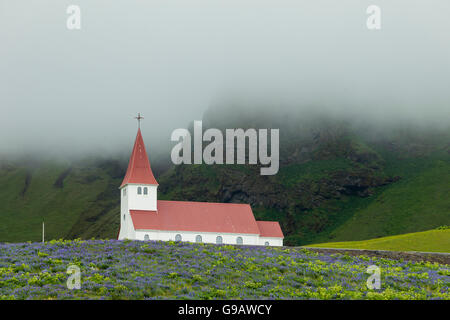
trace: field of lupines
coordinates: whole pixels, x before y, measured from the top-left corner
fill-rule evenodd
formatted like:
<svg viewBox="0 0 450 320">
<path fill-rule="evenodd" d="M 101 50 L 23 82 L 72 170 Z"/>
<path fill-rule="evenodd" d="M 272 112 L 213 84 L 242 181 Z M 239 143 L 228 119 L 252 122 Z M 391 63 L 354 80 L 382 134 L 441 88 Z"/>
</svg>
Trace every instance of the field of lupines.
<svg viewBox="0 0 450 320">
<path fill-rule="evenodd" d="M 0 244 L 0 299 L 445 299 L 449 300 L 450 266 L 426 262 L 418 263 L 360 256 L 354 257 L 340 254 L 324 255 L 297 248 L 253 247 L 197 244 L 180 242 L 96 240 L 84 241 L 60 241 L 41 243 L 28 243 Z M 368 290 L 366 283 L 369 276 L 366 272 L 368 265 L 376 265 L 381 268 L 381 290 Z M 81 288 L 69 290 L 67 286 L 67 267 L 72 264 L 79 266 L 81 273 Z"/>
</svg>

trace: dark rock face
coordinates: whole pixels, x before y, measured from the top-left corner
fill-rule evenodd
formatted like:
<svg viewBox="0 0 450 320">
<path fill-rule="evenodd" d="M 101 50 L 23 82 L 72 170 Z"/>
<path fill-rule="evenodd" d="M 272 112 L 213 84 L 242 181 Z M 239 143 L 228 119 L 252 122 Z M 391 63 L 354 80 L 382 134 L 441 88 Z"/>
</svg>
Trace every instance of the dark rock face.
<svg viewBox="0 0 450 320">
<path fill-rule="evenodd" d="M 339 200 L 343 197 L 370 197 L 378 187 L 396 182 L 400 177 L 390 177 L 383 172 L 384 162 L 382 157 L 344 125 L 304 123 L 300 124 L 288 123 L 253 123 L 251 118 L 233 123 L 217 125 L 218 119 L 210 118 L 208 122 L 210 127 L 223 128 L 249 128 L 242 125 L 247 120 L 255 127 L 267 128 L 274 127 L 285 128 L 280 131 L 280 172 L 274 176 L 261 176 L 258 165 L 233 166 L 223 165 L 182 165 L 174 167 L 161 177 L 159 190 L 164 198 L 175 200 L 208 201 L 214 202 L 247 203 L 251 205 L 257 217 L 260 209 L 278 213 L 270 216 L 271 219 L 280 221 L 285 235 L 302 235 L 302 231 L 315 233 L 324 230 L 330 223 L 326 213 L 319 214 L 315 211 L 331 201 Z M 269 219 L 263 215 L 259 218 Z M 281 174 L 285 168 L 287 173 Z"/>
<path fill-rule="evenodd" d="M 385 177 L 384 179 L 372 176 L 367 171 L 365 172 L 361 172 L 358 174 L 353 173 L 339 172 L 334 175 L 333 179 L 336 185 L 340 187 L 340 192 L 347 195 L 356 195 L 362 197 L 366 197 L 372 194 L 372 188 L 386 184 L 388 180 Z"/>
<path fill-rule="evenodd" d="M 159 180 L 161 195 L 164 199 L 247 203 L 251 205 L 257 219 L 278 220 L 286 237 L 292 240 L 289 245 L 306 243 L 323 231 L 326 236 L 358 210 L 360 205 L 367 205 L 378 191 L 383 192 L 382 187 L 397 182 L 401 177 L 386 172 L 399 172 L 392 157 L 420 157 L 435 148 L 432 136 L 427 137 L 419 132 L 413 133 L 408 127 L 404 128 L 399 124 L 392 128 L 380 128 L 368 121 L 364 121 L 352 123 L 352 120 L 320 114 L 280 114 L 279 110 L 265 112 L 257 108 L 223 105 L 206 111 L 203 120 L 203 129 L 216 128 L 223 130 L 227 128 L 279 128 L 280 171 L 274 176 L 261 176 L 258 165 L 231 166 L 227 165 L 181 165 L 168 170 Z M 392 171 L 392 164 L 396 169 Z"/>
<path fill-rule="evenodd" d="M 389 177 L 384 175 L 381 170 L 376 170 L 369 168 L 356 168 L 351 167 L 346 170 L 332 171 L 324 177 L 300 179 L 293 184 L 288 186 L 278 176 L 259 176 L 259 168 L 255 166 L 242 171 L 235 168 L 224 166 L 214 166 L 208 168 L 208 174 L 201 173 L 200 167 L 194 168 L 188 165 L 175 167 L 172 173 L 160 180 L 160 190 L 163 195 L 167 193 L 172 200 L 183 200 L 237 203 L 248 203 L 254 208 L 263 208 L 280 212 L 280 216 L 271 219 L 279 220 L 286 236 L 299 233 L 300 229 L 305 228 L 310 232 L 315 233 L 323 231 L 329 223 L 326 215 L 316 216 L 303 223 L 300 217 L 322 206 L 328 201 L 346 196 L 367 197 L 371 196 L 376 188 L 397 181 L 400 177 Z M 367 157 L 363 159 L 373 159 L 376 157 Z"/>
<path fill-rule="evenodd" d="M 268 184 L 264 179 L 252 179 L 249 177 L 242 183 L 233 184 L 233 181 L 229 181 L 222 185 L 218 194 L 217 200 L 221 202 L 247 203 L 254 207 L 263 207 L 281 209 L 285 209 L 288 204 L 279 196 L 286 191 L 279 185 Z"/>
</svg>

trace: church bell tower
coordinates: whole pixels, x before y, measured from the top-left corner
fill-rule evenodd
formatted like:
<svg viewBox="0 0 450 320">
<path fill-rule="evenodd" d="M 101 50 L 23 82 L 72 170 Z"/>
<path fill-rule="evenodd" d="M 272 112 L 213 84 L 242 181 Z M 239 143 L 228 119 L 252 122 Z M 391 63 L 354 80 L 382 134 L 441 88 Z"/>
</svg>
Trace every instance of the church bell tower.
<svg viewBox="0 0 450 320">
<path fill-rule="evenodd" d="M 119 239 L 126 237 L 133 229 L 131 223 L 130 210 L 157 212 L 157 191 L 158 183 L 154 177 L 146 151 L 140 128 L 140 120 L 144 118 L 139 114 L 137 118 L 139 123 L 139 127 L 125 177 L 120 187 L 121 201 L 121 223 Z"/>
</svg>

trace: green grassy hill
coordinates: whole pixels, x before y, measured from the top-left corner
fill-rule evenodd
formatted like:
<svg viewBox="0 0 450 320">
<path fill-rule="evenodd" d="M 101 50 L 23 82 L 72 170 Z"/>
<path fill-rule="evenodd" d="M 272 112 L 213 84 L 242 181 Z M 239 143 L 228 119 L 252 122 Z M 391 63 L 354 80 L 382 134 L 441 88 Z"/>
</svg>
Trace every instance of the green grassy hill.
<svg viewBox="0 0 450 320">
<path fill-rule="evenodd" d="M 91 237 L 113 237 L 117 232 L 119 211 L 118 207 L 119 199 L 117 189 L 121 179 L 122 169 L 119 169 L 119 174 L 113 172 L 116 163 L 83 162 L 76 165 L 70 164 L 46 162 L 35 166 L 4 164 L 0 170 L 0 241 L 16 242 L 21 241 L 37 241 L 41 240 L 42 222 L 45 221 L 45 231 L 47 239 L 63 238 L 70 238 L 81 235 L 77 230 L 83 229 L 84 235 Z"/>
<path fill-rule="evenodd" d="M 181 200 L 251 202 L 256 218 L 280 221 L 286 237 L 286 244 L 291 245 L 335 241 L 361 240 L 433 229 L 450 223 L 450 163 L 448 153 L 437 152 L 425 156 L 417 157 L 397 158 L 390 154 L 384 158 L 383 169 L 374 172 L 355 171 L 356 164 L 343 159 L 311 161 L 304 164 L 296 164 L 281 168 L 279 174 L 273 178 L 263 178 L 250 170 L 246 172 L 235 168 L 203 166 L 184 166 L 168 172 L 161 180 L 162 198 Z M 378 175 L 399 178 L 368 183 L 366 194 L 351 190 L 354 185 L 344 186 L 336 175 L 355 176 L 357 180 L 365 179 L 372 180 Z"/>
<path fill-rule="evenodd" d="M 259 176 L 258 167 L 246 166 L 180 166 L 169 171 L 161 177 L 161 196 L 167 199 L 250 203 L 258 220 L 280 220 L 287 245 L 303 245 L 314 243 L 370 239 L 385 236 L 428 230 L 450 223 L 450 160 L 448 132 L 437 136 L 421 132 L 392 132 L 388 135 L 371 139 L 366 135 L 339 128 L 334 130 L 313 126 L 310 132 L 316 132 L 315 136 L 308 139 L 294 135 L 280 135 L 281 160 L 280 169 L 276 176 Z"/>
<path fill-rule="evenodd" d="M 307 245 L 310 247 L 341 248 L 358 249 L 381 250 L 404 251 L 415 251 L 438 252 L 445 252 L 450 253 L 450 229 L 444 230 L 434 230 L 412 233 L 361 241 L 347 241 Z"/>
<path fill-rule="evenodd" d="M 426 157 L 408 158 L 403 159 L 387 157 L 386 165 L 387 171 L 402 176 L 399 181 L 379 188 L 371 197 L 349 202 L 347 207 L 339 212 L 348 217 L 337 223 L 335 228 L 326 233 L 317 236 L 313 241 L 343 241 L 369 239 L 389 235 L 394 235 L 427 230 L 448 224 L 450 220 L 450 164 L 448 155 L 440 152 Z"/>
<path fill-rule="evenodd" d="M 444 225 L 450 225 L 450 130 L 421 131 L 415 128 L 400 128 L 389 131 L 366 127 L 362 131 L 345 121 L 301 118 L 257 119 L 251 114 L 227 121 L 215 118 L 210 115 L 203 122 L 217 128 L 246 127 L 245 123 L 258 128 L 280 128 L 280 170 L 276 176 L 261 176 L 258 165 L 180 165 L 155 174 L 159 184 L 158 199 L 250 203 L 257 219 L 279 221 L 284 232 L 286 245 L 304 245 L 316 243 L 363 240 L 428 230 Z M 115 159 L 74 161 L 70 163 L 40 162 L 31 165 L 17 162 L 8 162 L 0 160 L 0 242 L 39 241 L 41 237 L 42 220 L 46 221 L 46 239 L 103 238 L 116 238 L 119 225 L 119 186 L 125 173 L 126 162 Z M 167 167 L 170 159 L 161 164 L 152 161 L 152 166 Z"/>
<path fill-rule="evenodd" d="M 379 237 L 385 235 L 392 235 L 430 229 L 439 225 L 444 225 L 450 221 L 450 196 L 449 179 L 450 165 L 448 160 L 431 157 L 426 159 L 408 159 L 396 164 L 401 166 L 397 172 L 402 174 L 402 179 L 394 184 L 384 187 L 375 195 L 349 219 L 330 233 L 330 237 L 334 240 L 354 240 Z M 408 172 L 401 170 L 411 170 Z"/>
</svg>

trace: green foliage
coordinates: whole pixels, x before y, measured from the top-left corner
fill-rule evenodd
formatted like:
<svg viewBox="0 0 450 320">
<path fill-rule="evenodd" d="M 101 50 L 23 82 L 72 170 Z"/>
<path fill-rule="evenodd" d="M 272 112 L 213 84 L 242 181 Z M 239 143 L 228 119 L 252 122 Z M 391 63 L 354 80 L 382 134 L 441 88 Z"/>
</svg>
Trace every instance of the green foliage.
<svg viewBox="0 0 450 320">
<path fill-rule="evenodd" d="M 307 246 L 316 247 L 343 248 L 365 249 L 380 250 L 408 251 L 446 252 L 450 254 L 450 229 L 440 229 L 438 230 L 433 230 L 421 232 L 404 234 L 393 236 L 361 241 L 335 242 L 309 245 Z"/>
<path fill-rule="evenodd" d="M 372 197 L 368 200 L 365 206 L 355 211 L 351 218 L 331 231 L 329 239 L 334 241 L 355 240 L 361 240 L 399 234 L 429 230 L 450 222 L 450 163 L 448 156 L 440 155 L 435 155 L 430 157 L 398 160 L 396 159 L 386 166 L 392 171 L 403 174 L 400 181 L 383 187 Z"/>
<path fill-rule="evenodd" d="M 0 268 L 0 299 L 148 299 L 330 299 L 450 299 L 448 278 L 450 270 L 448 265 L 426 262 L 408 262 L 372 257 L 358 257 L 340 254 L 318 254 L 302 248 L 293 248 L 254 246 L 227 246 L 181 242 L 172 244 L 161 241 L 117 241 L 113 240 L 71 241 L 64 240 L 48 244 L 36 243 L 0 244 L 4 266 Z M 367 289 L 366 282 L 368 278 L 367 267 L 375 264 L 381 269 L 381 289 L 375 291 Z M 80 289 L 69 290 L 66 285 L 69 278 L 66 267 L 76 261 L 80 268 Z M 50 260 L 62 260 L 61 264 L 55 267 L 50 264 Z M 145 253 L 146 249 L 152 249 L 157 253 L 150 255 Z M 97 268 L 104 263 L 110 264 L 107 269 Z M 46 257 L 39 257 L 36 252 L 44 252 Z M 174 260 L 184 262 L 174 264 Z"/>
<path fill-rule="evenodd" d="M 324 160 L 310 161 L 306 163 L 298 164 L 293 164 L 281 167 L 277 175 L 277 179 L 284 185 L 287 187 L 291 187 L 300 182 L 304 180 L 317 180 L 323 178 L 327 178 L 329 174 L 340 170 L 344 170 L 348 169 L 352 167 L 352 162 L 346 159 L 342 158 L 336 158 L 334 159 Z"/>
<path fill-rule="evenodd" d="M 82 236 L 87 238 L 93 235 L 113 238 L 117 233 L 119 218 L 118 212 L 119 194 L 117 187 L 120 183 L 120 178 L 112 178 L 108 168 L 103 168 L 95 163 L 80 163 L 76 166 L 49 162 L 37 166 L 32 169 L 16 166 L 0 169 L 0 183 L 2 187 L 0 191 L 0 215 L 2 222 L 0 226 L 0 241 L 16 242 L 23 241 L 39 241 L 42 237 L 42 222 L 45 221 L 45 231 L 46 239 L 71 238 Z M 111 193 L 111 196 L 106 196 L 104 192 Z M 56 184 L 57 180 L 61 184 Z M 72 168 L 69 172 L 68 168 Z"/>
</svg>

